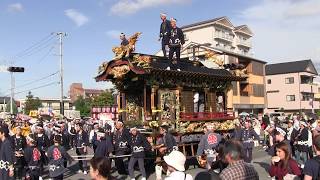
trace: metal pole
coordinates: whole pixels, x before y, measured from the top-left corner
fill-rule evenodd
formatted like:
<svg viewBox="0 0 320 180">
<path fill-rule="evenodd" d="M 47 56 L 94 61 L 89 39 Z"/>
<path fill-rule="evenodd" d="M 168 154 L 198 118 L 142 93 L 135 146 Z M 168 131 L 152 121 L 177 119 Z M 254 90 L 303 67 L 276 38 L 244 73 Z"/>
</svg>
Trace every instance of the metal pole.
<svg viewBox="0 0 320 180">
<path fill-rule="evenodd" d="M 59 47 L 60 54 L 59 52 L 60 62 L 60 114 L 63 115 L 64 115 L 64 110 L 63 93 L 63 60 L 62 43 L 62 36 L 65 36 L 65 33 L 61 32 L 58 32 L 57 35 L 59 35 L 60 49 Z"/>
<path fill-rule="evenodd" d="M 10 113 L 13 114 L 13 103 L 14 89 L 14 81 L 13 72 L 10 72 L 11 82 L 11 89 L 10 104 Z"/>
<path fill-rule="evenodd" d="M 4 105 L 3 112 L 6 112 L 7 105 L 6 102 L 6 97 L 4 97 Z"/>
</svg>

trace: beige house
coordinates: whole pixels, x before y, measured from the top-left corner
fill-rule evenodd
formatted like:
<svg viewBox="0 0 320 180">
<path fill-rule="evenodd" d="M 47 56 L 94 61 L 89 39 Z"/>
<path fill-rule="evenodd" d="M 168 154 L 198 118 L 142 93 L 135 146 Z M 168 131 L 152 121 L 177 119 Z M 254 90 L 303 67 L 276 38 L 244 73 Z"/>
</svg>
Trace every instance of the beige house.
<svg viewBox="0 0 320 180">
<path fill-rule="evenodd" d="M 245 75 L 248 77 L 246 81 L 238 82 L 234 82 L 232 89 L 225 93 L 227 95 L 225 101 L 227 109 L 235 112 L 236 114 L 242 112 L 252 112 L 256 114 L 263 113 L 265 106 L 265 87 L 264 83 L 265 67 L 266 62 L 257 59 L 252 56 L 251 50 L 252 46 L 251 41 L 253 34 L 247 25 L 234 26 L 226 16 L 199 22 L 181 27 L 185 37 L 185 43 L 181 52 L 181 57 L 188 57 L 191 61 L 195 58 L 200 61 L 206 66 L 212 68 L 223 68 L 214 62 L 205 58 L 204 54 L 207 50 L 214 51 L 217 55 L 217 59 L 225 64 L 229 64 L 233 63 L 238 64 L 242 64 L 245 66 L 247 74 Z M 162 51 L 159 51 L 156 55 L 163 56 Z"/>
<path fill-rule="evenodd" d="M 314 83 L 314 79 L 318 74 L 316 69 L 313 64 L 311 60 L 305 60 L 301 61 L 288 62 L 275 64 L 270 64 L 266 66 L 266 82 L 267 104 L 267 112 L 283 111 L 288 113 L 301 111 L 306 112 L 310 112 L 315 109 L 319 109 L 319 101 L 314 101 L 315 96 L 318 92 L 318 85 Z"/>
<path fill-rule="evenodd" d="M 42 104 L 42 108 L 46 109 L 50 109 L 59 113 L 60 113 L 60 99 L 56 98 L 40 98 L 41 104 Z M 68 98 L 67 98 L 63 100 L 64 102 L 64 109 L 66 110 L 70 110 L 71 108 L 71 100 Z M 21 99 L 19 100 L 22 107 L 24 107 L 24 106 L 26 99 Z"/>
</svg>

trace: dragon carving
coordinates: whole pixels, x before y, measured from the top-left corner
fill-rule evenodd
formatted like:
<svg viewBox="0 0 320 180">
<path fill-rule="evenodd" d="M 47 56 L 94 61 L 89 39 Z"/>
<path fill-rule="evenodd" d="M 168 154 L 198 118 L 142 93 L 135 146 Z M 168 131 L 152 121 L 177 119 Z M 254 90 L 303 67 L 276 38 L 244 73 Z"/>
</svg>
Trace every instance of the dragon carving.
<svg viewBox="0 0 320 180">
<path fill-rule="evenodd" d="M 212 61 L 220 67 L 218 68 L 223 68 L 224 62 L 223 60 L 219 58 L 217 54 L 213 51 L 207 50 L 205 54 L 205 58 L 207 58 L 207 59 Z"/>
<path fill-rule="evenodd" d="M 143 33 L 139 32 L 137 32 L 128 39 L 129 43 L 129 44 L 125 46 L 121 45 L 122 46 L 113 47 L 112 50 L 115 54 L 114 60 L 116 59 L 120 59 L 124 57 L 129 57 L 129 56 L 135 49 L 135 45 L 137 41 L 139 36 Z"/>
<path fill-rule="evenodd" d="M 115 78 L 122 78 L 125 74 L 129 72 L 130 70 L 129 66 L 125 65 L 120 65 L 122 66 L 117 66 L 112 68 L 110 72 L 110 75 L 111 73 L 114 77 Z"/>
<path fill-rule="evenodd" d="M 130 62 L 137 65 L 136 66 L 143 68 L 148 68 L 150 67 L 151 57 L 152 56 L 141 55 L 143 56 L 141 56 L 137 54 L 138 55 L 133 56 L 133 60 Z"/>
<path fill-rule="evenodd" d="M 99 66 L 98 70 L 98 74 L 99 74 L 103 73 L 106 69 L 107 68 L 107 64 L 105 61 L 103 64 Z"/>
</svg>

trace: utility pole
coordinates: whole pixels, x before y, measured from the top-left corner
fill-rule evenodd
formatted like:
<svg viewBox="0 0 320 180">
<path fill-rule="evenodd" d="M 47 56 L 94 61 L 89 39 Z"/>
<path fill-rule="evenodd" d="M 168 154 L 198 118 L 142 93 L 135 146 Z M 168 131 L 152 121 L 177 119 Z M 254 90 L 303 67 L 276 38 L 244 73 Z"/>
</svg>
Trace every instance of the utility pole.
<svg viewBox="0 0 320 180">
<path fill-rule="evenodd" d="M 63 99 L 64 101 L 63 92 L 63 51 L 62 46 L 63 44 L 62 39 L 65 35 L 66 37 L 66 33 L 62 32 L 57 32 L 59 33 L 55 33 L 59 36 L 59 51 L 60 67 L 60 114 L 64 116 L 64 104 Z"/>
<path fill-rule="evenodd" d="M 17 72 L 24 72 L 24 67 L 15 67 L 11 66 L 7 68 L 8 69 L 6 70 L 10 72 L 11 82 L 11 88 L 10 90 L 11 92 L 10 95 L 11 93 L 10 98 L 10 113 L 13 114 L 13 107 L 14 91 L 15 86 L 14 73 Z"/>
<path fill-rule="evenodd" d="M 13 98 L 14 94 L 14 83 L 15 85 L 14 80 L 13 72 L 10 72 L 11 82 L 11 89 L 10 104 L 10 114 L 13 114 L 13 100 L 14 96 Z"/>
</svg>

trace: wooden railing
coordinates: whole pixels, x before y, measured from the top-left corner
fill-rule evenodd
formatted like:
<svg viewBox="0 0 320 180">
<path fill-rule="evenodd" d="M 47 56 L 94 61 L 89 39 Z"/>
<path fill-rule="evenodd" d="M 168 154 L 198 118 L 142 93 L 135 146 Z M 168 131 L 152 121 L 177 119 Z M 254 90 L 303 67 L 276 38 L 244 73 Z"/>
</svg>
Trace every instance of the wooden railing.
<svg viewBox="0 0 320 180">
<path fill-rule="evenodd" d="M 205 112 L 189 113 L 181 112 L 180 115 L 180 119 L 183 121 L 197 121 L 214 120 L 221 120 L 234 119 L 234 116 L 225 112 Z"/>
</svg>

